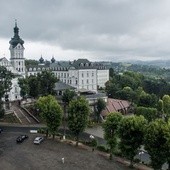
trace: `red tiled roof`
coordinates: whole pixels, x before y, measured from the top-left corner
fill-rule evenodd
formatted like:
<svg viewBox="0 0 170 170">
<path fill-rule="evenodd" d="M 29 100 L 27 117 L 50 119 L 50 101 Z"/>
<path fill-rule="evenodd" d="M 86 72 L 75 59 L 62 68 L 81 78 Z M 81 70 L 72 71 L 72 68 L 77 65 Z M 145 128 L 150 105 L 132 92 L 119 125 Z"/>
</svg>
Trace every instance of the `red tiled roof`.
<svg viewBox="0 0 170 170">
<path fill-rule="evenodd" d="M 129 101 L 123 100 L 121 100 L 109 98 L 108 99 L 105 110 L 102 111 L 101 115 L 104 116 L 108 115 L 108 113 L 113 112 L 117 112 L 123 110 L 123 111 L 127 110 L 127 109 L 130 105 L 131 103 Z"/>
</svg>

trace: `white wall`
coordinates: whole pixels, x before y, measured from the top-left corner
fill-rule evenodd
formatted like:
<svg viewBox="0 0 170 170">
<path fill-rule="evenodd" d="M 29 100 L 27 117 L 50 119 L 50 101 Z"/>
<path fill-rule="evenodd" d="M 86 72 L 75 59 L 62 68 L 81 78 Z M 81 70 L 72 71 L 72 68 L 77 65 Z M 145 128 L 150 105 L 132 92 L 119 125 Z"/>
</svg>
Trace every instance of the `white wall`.
<svg viewBox="0 0 170 170">
<path fill-rule="evenodd" d="M 97 70 L 97 85 L 100 87 L 105 87 L 105 83 L 109 80 L 109 70 Z"/>
</svg>

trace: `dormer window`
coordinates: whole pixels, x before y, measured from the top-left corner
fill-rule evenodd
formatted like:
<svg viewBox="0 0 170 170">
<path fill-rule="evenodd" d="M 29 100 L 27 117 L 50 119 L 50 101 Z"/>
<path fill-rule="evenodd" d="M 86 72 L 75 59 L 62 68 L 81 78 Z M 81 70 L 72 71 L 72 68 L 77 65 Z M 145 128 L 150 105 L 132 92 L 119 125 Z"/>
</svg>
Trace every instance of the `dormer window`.
<svg viewBox="0 0 170 170">
<path fill-rule="evenodd" d="M 80 63 L 80 66 L 84 66 L 84 64 L 82 63 Z"/>
</svg>

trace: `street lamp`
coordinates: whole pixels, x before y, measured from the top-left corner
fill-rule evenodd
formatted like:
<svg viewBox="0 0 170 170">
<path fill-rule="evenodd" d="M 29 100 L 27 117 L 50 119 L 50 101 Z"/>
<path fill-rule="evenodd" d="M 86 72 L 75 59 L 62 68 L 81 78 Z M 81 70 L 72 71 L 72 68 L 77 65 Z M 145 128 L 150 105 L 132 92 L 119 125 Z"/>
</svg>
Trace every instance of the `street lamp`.
<svg viewBox="0 0 170 170">
<path fill-rule="evenodd" d="M 92 149 L 92 153 L 94 150 L 94 146 L 95 148 L 94 144 L 95 146 L 94 141 L 95 137 L 92 135 L 89 136 L 90 140 L 91 138 Z"/>
<path fill-rule="evenodd" d="M 142 156 L 144 153 L 144 151 L 141 151 L 139 152 L 140 162 L 142 162 Z"/>
</svg>

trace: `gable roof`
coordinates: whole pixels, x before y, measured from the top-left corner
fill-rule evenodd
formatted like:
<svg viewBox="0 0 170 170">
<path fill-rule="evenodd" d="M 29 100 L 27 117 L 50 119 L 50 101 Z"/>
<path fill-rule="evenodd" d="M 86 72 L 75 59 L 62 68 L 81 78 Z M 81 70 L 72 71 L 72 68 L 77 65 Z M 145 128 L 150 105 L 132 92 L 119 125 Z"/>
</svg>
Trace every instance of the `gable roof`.
<svg viewBox="0 0 170 170">
<path fill-rule="evenodd" d="M 129 108 L 131 104 L 130 102 L 126 100 L 122 100 L 116 99 L 108 98 L 107 105 L 106 103 L 106 108 L 102 111 L 101 115 L 103 116 L 107 116 L 109 113 L 114 112 L 119 112 L 123 111 L 124 112 Z"/>
</svg>

